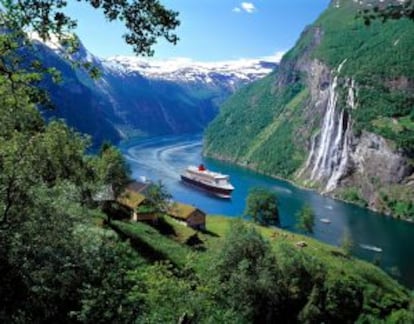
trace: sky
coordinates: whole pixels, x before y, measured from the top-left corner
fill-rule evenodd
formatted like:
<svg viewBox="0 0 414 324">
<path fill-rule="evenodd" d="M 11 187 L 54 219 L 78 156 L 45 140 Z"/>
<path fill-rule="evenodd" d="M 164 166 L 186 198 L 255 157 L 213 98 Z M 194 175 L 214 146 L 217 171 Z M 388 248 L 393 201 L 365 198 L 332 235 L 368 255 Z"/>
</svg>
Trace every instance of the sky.
<svg viewBox="0 0 414 324">
<path fill-rule="evenodd" d="M 179 12 L 180 25 L 176 31 L 180 39 L 176 46 L 160 39 L 158 44 L 154 47 L 155 53 L 154 58 L 159 59 L 174 58 L 178 57 L 201 61 L 217 61 L 278 56 L 292 47 L 299 37 L 304 28 L 315 20 L 329 4 L 330 0 L 249 0 L 245 1 L 231 0 L 160 0 L 165 7 Z M 118 55 L 133 55 L 132 48 L 124 43 L 122 37 L 125 30 L 120 22 L 107 22 L 102 13 L 91 8 L 85 3 L 74 1 L 70 1 L 66 12 L 78 20 L 78 27 L 76 32 L 88 50 L 99 57 L 108 57 Z"/>
</svg>

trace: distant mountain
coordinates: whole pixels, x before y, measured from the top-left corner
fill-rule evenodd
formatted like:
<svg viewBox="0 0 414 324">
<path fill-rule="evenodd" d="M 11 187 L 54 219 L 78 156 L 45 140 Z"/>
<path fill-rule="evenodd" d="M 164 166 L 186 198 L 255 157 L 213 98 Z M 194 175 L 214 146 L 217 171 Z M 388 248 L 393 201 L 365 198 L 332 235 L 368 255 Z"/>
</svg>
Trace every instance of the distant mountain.
<svg viewBox="0 0 414 324">
<path fill-rule="evenodd" d="M 390 0 L 355 1 L 351 0 L 334 0 L 314 24 L 305 30 L 297 43 L 283 58 L 278 69 L 268 76 L 241 89 L 223 104 L 218 117 L 211 123 L 206 131 L 204 153 L 209 156 L 227 160 L 270 175 L 289 179 L 307 187 L 313 188 L 330 195 L 400 217 L 414 219 L 414 45 L 413 41 L 414 23 L 407 19 L 372 22 L 370 26 L 364 25 L 363 19 L 357 19 L 357 14 L 360 9 L 389 5 Z"/>
<path fill-rule="evenodd" d="M 105 139 L 115 142 L 127 137 L 201 132 L 217 114 L 220 104 L 237 89 L 266 75 L 276 68 L 277 63 L 260 60 L 243 60 L 213 63 L 204 63 L 181 59 L 161 61 L 122 56 L 106 59 L 101 59 L 93 55 L 81 44 L 80 50 L 72 58 L 79 62 L 89 62 L 100 69 L 102 76 L 99 80 L 93 80 L 81 69 L 74 69 L 65 58 L 61 47 L 52 41 L 44 43 L 33 37 L 37 47 L 36 54 L 45 65 L 55 67 L 62 72 L 63 82 L 56 85 L 49 81 L 44 83 L 44 87 L 50 92 L 52 100 L 57 109 L 46 113 L 47 117 L 65 118 L 69 124 L 80 131 L 90 134 L 97 145 Z"/>
<path fill-rule="evenodd" d="M 240 87 L 240 85 L 249 83 L 265 76 L 271 72 L 276 66 L 275 62 L 264 61 L 259 59 L 244 59 L 232 61 L 212 62 L 199 62 L 188 59 L 171 59 L 162 61 L 152 60 L 146 60 L 137 57 L 117 56 L 103 60 L 103 64 L 114 72 L 123 75 L 127 75 L 133 72 L 137 72 L 143 76 L 151 80 L 156 80 L 169 81 L 183 85 L 188 85 L 203 84 L 207 87 L 225 89 L 233 91 Z"/>
</svg>

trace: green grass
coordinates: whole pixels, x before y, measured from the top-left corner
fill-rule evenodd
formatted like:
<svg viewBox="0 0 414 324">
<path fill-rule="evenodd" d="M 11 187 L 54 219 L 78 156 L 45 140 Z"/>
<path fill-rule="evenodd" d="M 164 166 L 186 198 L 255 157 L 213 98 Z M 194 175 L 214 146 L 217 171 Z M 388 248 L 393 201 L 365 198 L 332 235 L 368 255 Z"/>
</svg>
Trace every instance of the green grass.
<svg viewBox="0 0 414 324">
<path fill-rule="evenodd" d="M 131 222 L 113 221 L 113 225 L 115 226 L 125 234 L 131 241 L 138 253 L 142 252 L 147 259 L 152 262 L 159 261 L 169 261 L 178 266 L 183 267 L 186 265 L 188 256 L 192 251 L 192 249 L 159 233 L 155 228 L 142 222 Z"/>
</svg>

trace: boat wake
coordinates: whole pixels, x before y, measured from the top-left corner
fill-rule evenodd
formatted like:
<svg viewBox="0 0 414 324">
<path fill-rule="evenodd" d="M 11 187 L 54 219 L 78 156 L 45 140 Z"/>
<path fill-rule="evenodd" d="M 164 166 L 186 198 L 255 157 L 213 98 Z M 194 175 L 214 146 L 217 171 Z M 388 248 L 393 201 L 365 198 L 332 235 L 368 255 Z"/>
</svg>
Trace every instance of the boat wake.
<svg viewBox="0 0 414 324">
<path fill-rule="evenodd" d="M 180 180 L 180 172 L 182 171 L 184 162 L 187 164 L 193 162 L 198 163 L 200 158 L 191 153 L 194 149 L 202 145 L 200 140 L 191 141 L 177 142 L 170 143 L 167 141 L 163 146 L 158 146 L 158 142 L 152 143 L 150 140 L 137 145 L 124 149 L 124 156 L 131 164 L 135 165 L 133 169 L 140 170 L 138 175 L 143 175 L 152 180 L 156 181 L 160 180 L 164 181 L 170 179 L 166 182 Z M 193 161 L 193 159 L 197 159 L 197 161 Z"/>
<path fill-rule="evenodd" d="M 359 246 L 363 249 L 372 251 L 377 252 L 382 252 L 382 248 L 376 246 L 365 244 L 359 244 Z"/>
</svg>

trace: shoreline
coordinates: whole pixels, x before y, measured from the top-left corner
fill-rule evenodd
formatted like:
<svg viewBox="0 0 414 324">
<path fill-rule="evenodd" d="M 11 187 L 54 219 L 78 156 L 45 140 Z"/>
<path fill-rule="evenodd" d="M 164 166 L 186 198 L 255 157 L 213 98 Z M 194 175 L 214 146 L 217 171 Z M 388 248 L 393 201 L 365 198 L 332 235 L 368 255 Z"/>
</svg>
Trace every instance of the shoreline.
<svg viewBox="0 0 414 324">
<path fill-rule="evenodd" d="M 380 211 L 374 208 L 370 208 L 366 206 L 362 206 L 354 202 L 339 198 L 336 196 L 321 192 L 314 188 L 306 187 L 290 179 L 283 178 L 279 176 L 271 174 L 264 173 L 254 168 L 244 164 L 236 162 L 233 160 L 214 155 L 206 155 L 202 150 L 202 155 L 203 157 L 235 165 L 244 169 L 249 170 L 264 176 L 286 182 L 287 183 L 300 189 L 314 192 L 322 196 L 330 198 L 340 202 L 344 202 L 376 213 L 385 216 L 383 217 L 388 217 L 398 221 L 401 221 L 409 223 L 414 224 L 414 219 L 403 218 L 394 216 L 390 213 Z"/>
</svg>

